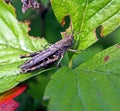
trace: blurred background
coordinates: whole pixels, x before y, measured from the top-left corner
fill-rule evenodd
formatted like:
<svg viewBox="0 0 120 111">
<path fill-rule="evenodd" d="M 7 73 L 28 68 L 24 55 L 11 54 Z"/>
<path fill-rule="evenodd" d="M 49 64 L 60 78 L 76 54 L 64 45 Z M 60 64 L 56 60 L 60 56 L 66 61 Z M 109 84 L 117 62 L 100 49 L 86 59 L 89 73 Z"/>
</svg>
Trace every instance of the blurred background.
<svg viewBox="0 0 120 111">
<path fill-rule="evenodd" d="M 15 7 L 15 10 L 17 15 L 17 19 L 20 21 L 30 21 L 30 26 L 31 30 L 29 31 L 29 35 L 36 37 L 44 37 L 48 42 L 48 43 L 52 44 L 61 39 L 61 37 L 60 32 L 64 31 L 67 27 L 69 22 L 69 19 L 66 18 L 66 22 L 67 24 L 63 27 L 61 27 L 61 26 L 56 19 L 50 3 L 49 0 L 38 0 L 38 2 L 42 4 L 41 8 L 33 10 L 33 9 L 28 9 L 24 15 L 21 10 L 22 6 L 21 0 L 12 0 L 11 4 Z M 16 111 L 46 111 L 46 106 L 48 102 L 49 101 L 43 101 L 43 96 L 45 88 L 49 80 L 51 74 L 52 74 L 57 70 L 55 69 L 48 73 L 42 74 L 38 76 L 28 80 L 29 87 L 28 90 L 18 97 L 16 99 L 19 103 L 20 101 L 20 106 L 18 110 Z M 73 62 L 73 68 L 77 67 L 77 66 L 86 61 L 96 54 L 97 53 L 115 44 L 119 44 L 120 42 L 120 27 L 113 32 L 111 34 L 104 38 L 99 38 L 98 42 L 97 42 L 81 53 L 79 54 Z"/>
</svg>

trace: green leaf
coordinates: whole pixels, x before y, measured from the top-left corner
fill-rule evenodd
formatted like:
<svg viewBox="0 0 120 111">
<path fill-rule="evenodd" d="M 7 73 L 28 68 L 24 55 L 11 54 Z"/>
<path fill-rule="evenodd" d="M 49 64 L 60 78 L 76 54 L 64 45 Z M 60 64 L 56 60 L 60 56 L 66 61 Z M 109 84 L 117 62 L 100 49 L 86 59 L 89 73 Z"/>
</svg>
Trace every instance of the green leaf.
<svg viewBox="0 0 120 111">
<path fill-rule="evenodd" d="M 0 1 L 0 93 L 5 91 L 15 86 L 19 83 L 33 76 L 41 73 L 43 71 L 37 71 L 34 73 L 24 74 L 20 74 L 20 70 L 19 66 L 27 59 L 20 59 L 20 55 L 28 54 L 29 53 L 39 50 L 43 49 L 43 45 L 45 45 L 48 43 L 43 39 L 36 38 L 29 37 L 28 32 L 29 27 L 28 29 L 27 23 L 25 24 L 17 21 L 14 9 L 11 5 L 8 5 L 1 0 Z"/>
<path fill-rule="evenodd" d="M 39 101 L 40 102 L 41 102 L 45 88 L 48 82 L 49 82 L 49 78 L 45 75 L 40 75 L 36 77 L 35 81 L 29 83 L 29 88 L 28 93 L 30 93 L 30 94 L 34 99 Z M 37 91 L 36 92 L 36 90 L 37 90 Z"/>
<path fill-rule="evenodd" d="M 49 4 L 49 0 L 41 0 L 41 3 L 45 5 L 46 6 Z"/>
<path fill-rule="evenodd" d="M 117 111 L 119 110 L 120 100 L 120 54 L 120 46 L 116 45 L 115 45 L 97 54 L 92 58 L 88 61 L 79 66 L 75 69 L 74 70 L 64 67 L 57 71 L 52 77 L 51 81 L 49 82 L 45 92 L 44 98 L 46 99 L 50 99 L 49 101 L 49 105 L 48 107 L 49 111 L 98 111 L 96 110 L 103 111 Z"/>
<path fill-rule="evenodd" d="M 69 15 L 72 21 L 76 43 L 75 45 L 76 45 L 78 49 L 82 50 L 88 47 L 94 43 L 98 40 L 98 37 L 96 35 L 96 28 L 101 25 L 102 26 L 101 31 L 101 36 L 105 36 L 107 35 L 116 29 L 120 24 L 120 0 L 83 0 L 51 0 L 51 3 L 55 14 L 57 18 L 60 23 L 62 22 L 64 17 L 68 15 Z"/>
</svg>

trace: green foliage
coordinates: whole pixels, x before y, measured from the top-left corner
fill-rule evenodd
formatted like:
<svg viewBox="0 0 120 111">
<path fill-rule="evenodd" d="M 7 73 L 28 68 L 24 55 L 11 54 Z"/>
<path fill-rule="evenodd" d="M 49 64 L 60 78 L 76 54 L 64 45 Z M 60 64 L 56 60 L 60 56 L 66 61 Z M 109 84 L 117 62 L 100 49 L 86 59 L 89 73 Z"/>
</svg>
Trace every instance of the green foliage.
<svg viewBox="0 0 120 111">
<path fill-rule="evenodd" d="M 15 14 L 12 6 L 11 5 L 9 6 L 6 4 L 1 0 L 0 1 L 0 64 L 0 93 L 9 89 L 15 86 L 19 83 L 23 81 L 24 81 L 34 75 L 32 73 L 26 74 L 20 74 L 20 70 L 19 68 L 20 64 L 22 64 L 25 59 L 24 60 L 20 59 L 20 55 L 26 54 L 32 52 L 42 49 L 45 44 L 47 44 L 47 42 L 43 39 L 34 39 L 29 37 L 27 33 L 28 33 L 28 26 L 22 23 L 18 22 L 16 18 L 15 19 Z M 36 71 L 36 73 L 35 76 L 37 73 Z M 40 75 L 40 72 L 39 73 Z"/>
<path fill-rule="evenodd" d="M 99 109 L 99 111 L 114 111 L 112 110 L 118 111 L 120 102 L 120 98 L 119 94 L 120 88 L 120 81 L 119 77 L 120 73 L 120 50 L 119 46 L 115 45 L 97 54 L 92 58 L 88 61 L 77 67 L 76 69 L 72 70 L 68 68 L 64 67 L 59 70 L 52 76 L 52 80 L 49 83 L 46 89 L 45 97 L 43 98 L 47 99 L 50 98 L 48 110 L 49 108 L 49 111 L 95 111 Z"/>
<path fill-rule="evenodd" d="M 52 0 L 51 3 L 55 14 L 59 22 L 61 22 L 66 15 L 69 15 L 71 18 L 75 32 L 74 32 L 76 36 L 75 37 L 76 41 L 78 42 L 77 47 L 77 49 L 83 50 L 88 47 L 92 44 L 96 42 L 98 39 L 96 36 L 96 35 L 95 31 L 98 26 L 102 25 L 102 30 L 101 35 L 104 36 L 108 35 L 111 32 L 116 28 L 119 26 L 120 22 L 119 17 L 120 19 L 120 1 L 118 0 L 81 0 Z M 81 34 L 78 34 L 79 33 Z"/>
<path fill-rule="evenodd" d="M 45 92 L 44 99 L 49 99 L 48 110 L 51 111 L 97 111 L 95 110 L 104 111 L 118 111 L 119 109 L 120 98 L 119 94 L 120 88 L 119 76 L 120 72 L 120 64 L 119 60 L 120 56 L 120 45 L 115 45 L 106 49 L 107 50 L 101 51 L 103 47 L 98 45 L 93 48 L 91 47 L 87 53 L 84 51 L 80 53 L 72 53 L 75 58 L 71 60 L 73 60 L 72 69 L 67 67 L 67 64 L 71 59 L 71 53 L 66 54 L 64 60 L 66 67 L 65 66 L 57 70 L 57 72 L 47 69 L 49 71 L 45 72 L 51 77 L 50 83 L 48 75 L 40 76 L 36 76 L 35 81 L 30 81 L 28 93 L 33 97 L 35 103 L 37 99 L 37 106 L 40 102 L 44 106 L 42 102 L 43 93 Z M 79 50 L 83 50 L 87 48 L 97 41 L 98 41 L 98 35 L 104 36 L 105 37 L 116 29 L 120 24 L 120 0 L 57 0 L 51 0 L 52 7 L 56 17 L 59 22 L 63 22 L 63 18 L 68 15 L 69 15 L 72 21 L 74 32 L 74 40 L 75 38 L 74 48 Z M 40 74 L 46 71 L 45 69 L 40 70 L 30 73 L 24 74 L 20 74 L 20 70 L 19 66 L 26 60 L 24 59 L 20 59 L 20 55 L 28 54 L 29 53 L 43 49 L 43 46 L 47 44 L 45 39 L 35 38 L 29 37 L 28 32 L 29 27 L 25 24 L 17 21 L 15 12 L 13 6 L 5 4 L 2 0 L 0 0 L 0 64 L 0 93 L 1 93 L 11 88 L 33 76 Z M 49 41 L 53 42 L 60 38 L 59 35 L 55 33 L 59 30 L 58 26 L 55 26 L 52 31 L 53 26 L 50 23 L 54 24 L 54 21 L 51 16 L 47 13 L 48 18 L 45 19 L 46 25 L 45 24 L 47 30 L 44 30 L 43 35 L 47 35 L 46 39 Z M 30 9 L 25 16 L 19 15 L 20 8 L 19 11 L 17 9 L 17 18 L 23 19 L 33 13 Z M 36 34 L 35 30 L 39 25 L 35 20 L 33 27 L 33 29 L 30 34 Z M 101 25 L 100 33 L 96 35 L 96 29 Z M 48 0 L 43 3 L 47 8 Z M 30 19 L 34 18 L 35 14 L 32 15 Z M 39 18 L 36 19 L 42 23 L 44 20 L 38 20 Z M 52 38 L 53 34 L 58 37 Z M 28 95 L 27 100 L 31 99 Z M 16 0 L 16 7 L 18 2 Z M 31 101 L 29 104 L 33 105 Z M 46 88 L 47 82 L 48 84 Z"/>
<path fill-rule="evenodd" d="M 55 73 L 52 77 L 52 80 L 49 82 L 45 92 L 45 99 L 50 99 L 48 109 L 50 111 L 87 111 L 97 111 L 95 110 L 104 111 L 114 111 L 112 110 L 118 111 L 119 109 L 120 95 L 119 97 L 120 83 L 118 83 L 119 79 L 118 77 L 120 73 L 120 64 L 119 60 L 120 54 L 119 56 L 120 51 L 119 46 L 116 45 L 107 49 L 106 50 L 99 53 L 92 58 L 88 61 L 80 65 L 80 64 L 73 70 L 72 70 L 68 68 L 62 68 Z M 78 43 L 77 48 L 82 50 L 88 47 L 92 44 L 96 42 L 98 39 L 95 32 L 96 28 L 101 25 L 101 36 L 105 36 L 117 28 L 120 24 L 119 15 L 120 17 L 120 11 L 119 4 L 120 6 L 120 1 L 112 0 L 114 1 L 105 0 L 107 1 L 82 1 L 80 0 L 76 1 L 70 0 L 72 1 L 65 1 L 61 0 L 57 1 L 53 0 L 54 1 L 51 1 L 54 12 L 59 22 L 61 22 L 66 15 L 70 15 L 75 33 L 80 32 L 82 33 L 75 35 L 75 39 Z M 78 61 L 83 61 L 77 59 Z"/>
</svg>

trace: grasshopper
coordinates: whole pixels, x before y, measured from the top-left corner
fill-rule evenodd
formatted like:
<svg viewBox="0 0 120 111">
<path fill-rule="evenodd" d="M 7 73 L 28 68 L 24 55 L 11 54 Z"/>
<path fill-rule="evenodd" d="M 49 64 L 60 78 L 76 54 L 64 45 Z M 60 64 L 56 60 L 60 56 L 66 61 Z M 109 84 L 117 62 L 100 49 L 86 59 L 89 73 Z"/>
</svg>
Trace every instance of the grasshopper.
<svg viewBox="0 0 120 111">
<path fill-rule="evenodd" d="M 55 63 L 56 61 L 58 66 L 59 65 L 66 51 L 70 49 L 69 48 L 73 45 L 73 41 L 74 37 L 73 38 L 73 33 L 71 34 L 65 34 L 65 37 L 59 41 L 52 45 L 48 48 L 47 49 L 32 53 L 28 55 L 24 55 L 20 57 L 22 58 L 31 57 L 33 57 L 27 61 L 20 66 L 22 74 L 23 73 L 30 72 L 36 70 L 41 69 L 39 68 L 44 68 L 50 66 L 50 65 Z"/>
</svg>

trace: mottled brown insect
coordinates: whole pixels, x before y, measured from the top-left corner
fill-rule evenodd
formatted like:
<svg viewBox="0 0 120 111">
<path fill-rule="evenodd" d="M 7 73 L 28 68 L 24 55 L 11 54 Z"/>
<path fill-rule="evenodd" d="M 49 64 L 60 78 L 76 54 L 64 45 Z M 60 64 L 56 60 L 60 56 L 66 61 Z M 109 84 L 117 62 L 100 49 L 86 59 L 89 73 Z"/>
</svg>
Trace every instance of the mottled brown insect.
<svg viewBox="0 0 120 111">
<path fill-rule="evenodd" d="M 21 1 L 23 4 L 22 8 L 22 12 L 25 13 L 27 9 L 31 8 L 36 9 L 34 8 L 39 8 L 39 3 L 34 0 L 21 0 Z"/>
<path fill-rule="evenodd" d="M 25 55 L 21 56 L 21 58 L 32 57 L 32 58 L 24 63 L 20 66 L 22 74 L 23 73 L 30 72 L 38 69 L 47 67 L 57 62 L 57 65 L 59 65 L 66 51 L 72 46 L 73 42 L 73 34 L 65 34 L 65 37 L 59 41 L 52 45 L 48 48 L 47 49 L 32 53 L 28 55 Z"/>
</svg>

